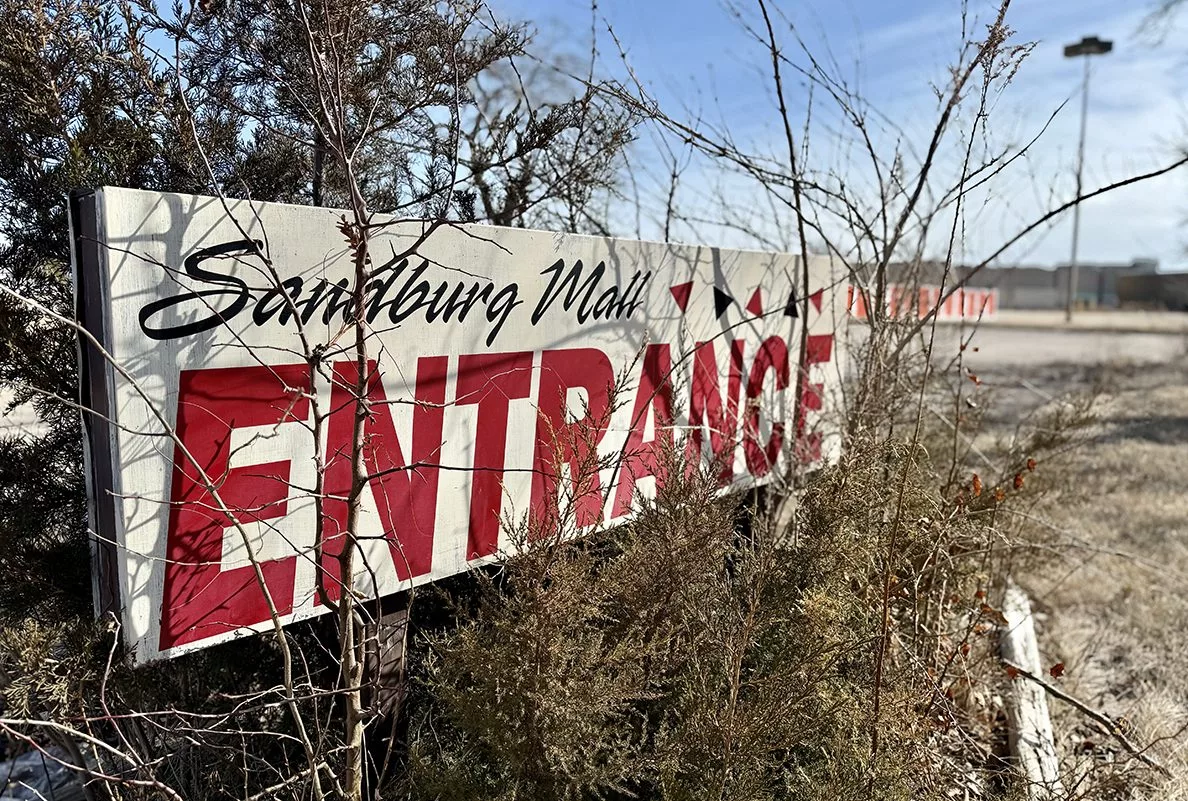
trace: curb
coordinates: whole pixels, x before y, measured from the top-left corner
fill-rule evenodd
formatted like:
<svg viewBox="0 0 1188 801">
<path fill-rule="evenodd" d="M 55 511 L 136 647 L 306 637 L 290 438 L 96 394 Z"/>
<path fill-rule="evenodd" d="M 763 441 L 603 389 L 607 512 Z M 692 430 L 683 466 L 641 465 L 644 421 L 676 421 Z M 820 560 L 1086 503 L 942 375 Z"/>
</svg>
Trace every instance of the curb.
<svg viewBox="0 0 1188 801">
<path fill-rule="evenodd" d="M 1050 324 L 1018 322 L 983 321 L 976 326 L 988 330 L 1013 330 L 1046 332 L 1112 334 L 1135 335 L 1139 334 L 1177 336 L 1188 336 L 1188 327 L 1180 328 L 1168 328 L 1129 326 L 1068 326 L 1064 324 Z M 939 320 L 938 327 L 955 327 L 963 321 L 949 320 Z M 973 324 L 966 320 L 966 324 L 969 328 Z"/>
</svg>

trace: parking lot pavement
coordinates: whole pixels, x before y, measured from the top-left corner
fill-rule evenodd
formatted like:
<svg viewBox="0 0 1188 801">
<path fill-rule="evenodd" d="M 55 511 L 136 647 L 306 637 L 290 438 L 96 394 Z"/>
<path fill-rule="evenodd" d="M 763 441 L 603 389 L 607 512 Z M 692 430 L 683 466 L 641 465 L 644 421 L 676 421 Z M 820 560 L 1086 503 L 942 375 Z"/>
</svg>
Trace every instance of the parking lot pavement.
<svg viewBox="0 0 1188 801">
<path fill-rule="evenodd" d="M 1039 328 L 1051 330 L 1079 331 L 1094 330 L 1139 333 L 1188 333 L 1188 313 L 1160 311 L 1122 310 L 1101 310 L 1075 311 L 1071 322 L 1066 322 L 1064 310 L 1018 310 L 998 310 L 994 317 L 983 322 L 983 328 Z"/>
<path fill-rule="evenodd" d="M 1117 363 L 1144 364 L 1164 364 L 1182 360 L 1188 352 L 1188 334 L 1168 331 L 1146 332 L 1101 329 L 1029 328 L 1006 326 L 983 326 L 974 332 L 964 353 L 964 363 L 973 370 L 1013 366 L 1026 367 L 1048 364 L 1079 364 L 1083 365 Z M 961 341 L 971 335 L 954 326 L 938 326 L 933 358 L 943 361 L 956 354 Z"/>
</svg>

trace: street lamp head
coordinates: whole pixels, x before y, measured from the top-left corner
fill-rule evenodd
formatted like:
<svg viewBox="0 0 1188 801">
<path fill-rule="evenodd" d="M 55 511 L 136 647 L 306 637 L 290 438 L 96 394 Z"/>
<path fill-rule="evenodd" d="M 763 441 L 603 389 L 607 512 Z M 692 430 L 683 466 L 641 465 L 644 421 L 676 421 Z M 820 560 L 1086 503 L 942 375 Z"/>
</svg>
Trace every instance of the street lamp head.
<svg viewBox="0 0 1188 801">
<path fill-rule="evenodd" d="M 1102 40 L 1095 36 L 1087 36 L 1078 42 L 1064 46 L 1064 57 L 1071 57 L 1099 55 L 1111 52 L 1113 47 L 1113 42 L 1109 40 Z"/>
</svg>

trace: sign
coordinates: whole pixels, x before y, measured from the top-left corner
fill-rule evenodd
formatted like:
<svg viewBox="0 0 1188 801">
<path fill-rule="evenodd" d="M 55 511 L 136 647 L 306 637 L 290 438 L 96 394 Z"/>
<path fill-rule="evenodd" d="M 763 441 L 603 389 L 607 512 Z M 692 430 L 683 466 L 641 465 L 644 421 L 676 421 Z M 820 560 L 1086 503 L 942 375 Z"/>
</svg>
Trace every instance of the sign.
<svg viewBox="0 0 1188 801">
<path fill-rule="evenodd" d="M 936 307 L 935 319 L 939 321 L 965 320 L 992 320 L 996 315 L 998 304 L 998 288 L 961 287 L 942 300 L 941 286 L 923 285 L 909 288 L 899 284 L 888 284 L 886 298 L 887 316 L 892 317 L 902 317 L 914 314 L 923 319 Z M 856 319 L 865 320 L 868 316 L 867 302 L 862 293 L 850 285 L 847 290 L 847 309 Z"/>
<path fill-rule="evenodd" d="M 790 467 L 821 465 L 839 453 L 840 339 L 833 334 L 845 317 L 845 296 L 826 259 L 809 264 L 807 298 L 797 257 L 478 226 L 393 222 L 373 229 L 362 297 L 366 336 L 365 381 L 360 380 L 353 325 L 355 257 L 339 211 L 104 188 L 71 198 L 79 319 L 107 354 L 83 342 L 83 398 L 86 414 L 98 608 L 116 610 L 137 662 L 170 657 L 253 631 L 324 613 L 341 594 L 340 553 L 357 541 L 355 588 L 368 598 L 387 595 L 515 553 L 510 531 L 523 524 L 540 536 L 575 536 L 630 520 L 635 499 L 655 495 L 663 449 L 674 446 L 692 463 L 713 464 L 724 490 L 762 486 Z M 348 538 L 354 425 L 363 384 L 361 516 Z"/>
</svg>

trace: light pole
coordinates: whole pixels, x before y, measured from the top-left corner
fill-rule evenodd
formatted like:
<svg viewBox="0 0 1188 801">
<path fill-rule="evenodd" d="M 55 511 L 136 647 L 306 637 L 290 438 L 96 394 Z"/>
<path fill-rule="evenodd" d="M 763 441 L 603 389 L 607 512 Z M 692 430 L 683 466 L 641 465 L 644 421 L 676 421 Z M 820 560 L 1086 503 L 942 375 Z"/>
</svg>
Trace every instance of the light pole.
<svg viewBox="0 0 1188 801">
<path fill-rule="evenodd" d="M 1090 56 L 1101 55 L 1111 52 L 1113 45 L 1112 41 L 1102 40 L 1095 36 L 1086 36 L 1079 42 L 1064 46 L 1064 56 L 1069 58 L 1084 57 L 1084 73 L 1082 97 L 1081 120 L 1076 173 L 1076 197 L 1078 201 L 1074 207 L 1073 228 L 1066 309 L 1066 322 L 1071 322 L 1077 289 L 1080 204 L 1079 200 L 1082 193 L 1082 177 L 1088 103 L 1090 68 Z"/>
</svg>

